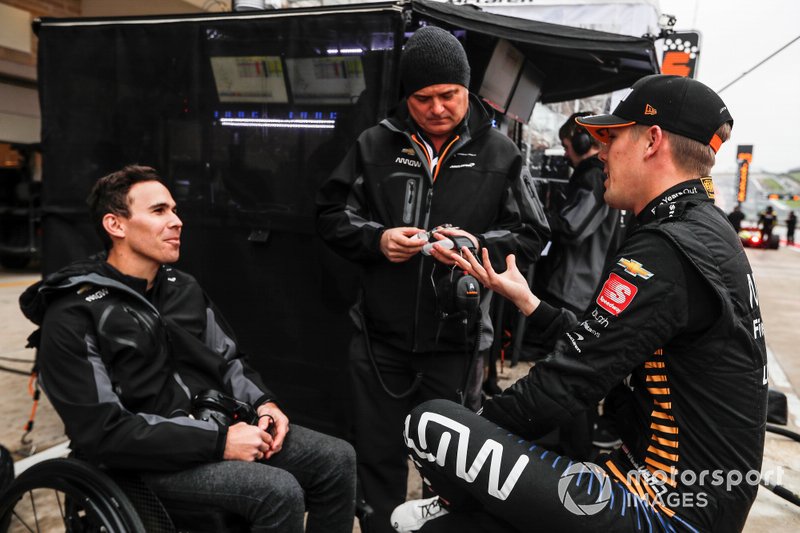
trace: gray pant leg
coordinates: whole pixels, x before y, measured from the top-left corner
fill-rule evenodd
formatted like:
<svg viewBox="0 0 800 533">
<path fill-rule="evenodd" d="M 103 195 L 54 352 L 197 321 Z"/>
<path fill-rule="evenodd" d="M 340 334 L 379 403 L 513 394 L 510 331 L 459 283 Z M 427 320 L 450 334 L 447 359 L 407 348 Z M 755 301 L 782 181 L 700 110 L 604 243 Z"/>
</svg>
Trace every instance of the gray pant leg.
<svg viewBox="0 0 800 533">
<path fill-rule="evenodd" d="M 309 533 L 323 531 L 348 533 L 352 531 L 355 500 L 355 455 L 350 445 L 343 441 L 293 424 L 281 451 L 266 462 L 221 461 L 202 465 L 175 473 L 149 473 L 141 476 L 157 495 L 174 500 L 192 503 L 200 507 L 215 506 L 245 517 L 254 532 L 299 533 L 303 532 L 303 518 L 305 510 L 309 512 L 307 527 Z"/>
</svg>

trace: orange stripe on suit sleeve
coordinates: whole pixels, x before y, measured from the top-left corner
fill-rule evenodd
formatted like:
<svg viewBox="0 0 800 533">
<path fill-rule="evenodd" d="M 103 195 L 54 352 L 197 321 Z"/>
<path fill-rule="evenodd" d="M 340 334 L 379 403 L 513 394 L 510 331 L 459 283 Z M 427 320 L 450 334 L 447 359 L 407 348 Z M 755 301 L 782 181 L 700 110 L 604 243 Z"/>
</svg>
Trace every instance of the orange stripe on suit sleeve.
<svg viewBox="0 0 800 533">
<path fill-rule="evenodd" d="M 674 421 L 674 417 L 671 415 L 667 413 L 659 411 L 652 411 L 651 414 L 652 417 L 663 419 L 667 420 Z"/>
<path fill-rule="evenodd" d="M 649 452 L 657 455 L 665 459 L 675 462 L 679 461 L 679 456 L 676 454 L 671 454 L 665 451 L 657 449 L 653 446 L 649 446 L 647 450 Z"/>
<path fill-rule="evenodd" d="M 675 478 L 668 473 L 660 469 L 657 469 L 649 465 L 646 465 L 646 468 L 658 479 L 662 482 L 667 484 L 674 488 L 677 486 L 677 482 Z M 672 468 L 671 471 L 676 471 L 676 469 Z"/>
<path fill-rule="evenodd" d="M 676 427 L 665 426 L 659 424 L 651 423 L 650 428 L 651 429 L 663 432 L 664 433 L 674 434 L 678 434 L 678 428 Z"/>
<path fill-rule="evenodd" d="M 660 445 L 667 446 L 673 448 L 679 448 L 678 440 L 672 440 L 655 435 L 651 435 L 651 440 L 656 442 Z"/>
<path fill-rule="evenodd" d="M 632 494 L 636 494 L 636 490 L 631 486 L 626 476 L 622 474 L 622 473 L 612 461 L 608 460 L 605 464 L 611 471 L 618 480 L 621 481 Z"/>
<path fill-rule="evenodd" d="M 650 457 L 646 457 L 644 462 L 656 468 L 665 472 L 671 472 L 674 468 L 659 462 L 654 459 Z"/>
</svg>

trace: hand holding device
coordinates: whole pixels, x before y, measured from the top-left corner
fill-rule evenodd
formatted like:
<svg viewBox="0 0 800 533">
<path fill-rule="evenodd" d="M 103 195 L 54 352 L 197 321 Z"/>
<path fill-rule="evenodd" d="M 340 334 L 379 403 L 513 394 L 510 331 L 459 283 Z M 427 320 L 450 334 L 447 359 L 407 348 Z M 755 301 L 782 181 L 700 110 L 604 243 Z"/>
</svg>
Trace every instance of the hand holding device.
<svg viewBox="0 0 800 533">
<path fill-rule="evenodd" d="M 434 244 L 438 244 L 449 251 L 455 247 L 455 243 L 450 238 L 439 232 L 440 229 L 451 227 L 450 225 L 445 225 L 426 232 L 420 232 L 412 237 L 412 240 L 419 240 L 425 242 L 421 252 L 425 255 L 431 255 Z"/>
</svg>

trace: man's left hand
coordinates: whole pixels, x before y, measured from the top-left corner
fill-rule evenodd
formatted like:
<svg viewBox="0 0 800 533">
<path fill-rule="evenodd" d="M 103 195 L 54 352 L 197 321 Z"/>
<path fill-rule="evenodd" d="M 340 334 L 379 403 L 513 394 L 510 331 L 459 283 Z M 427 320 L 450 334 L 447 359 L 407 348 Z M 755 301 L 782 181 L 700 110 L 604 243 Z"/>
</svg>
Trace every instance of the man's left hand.
<svg viewBox="0 0 800 533">
<path fill-rule="evenodd" d="M 259 428 L 271 434 L 273 438 L 269 449 L 264 455 L 264 460 L 268 460 L 273 455 L 277 453 L 282 449 L 282 445 L 289 430 L 289 419 L 278 407 L 274 402 L 269 402 L 259 406 L 257 412 L 259 417 L 257 424 Z"/>
</svg>

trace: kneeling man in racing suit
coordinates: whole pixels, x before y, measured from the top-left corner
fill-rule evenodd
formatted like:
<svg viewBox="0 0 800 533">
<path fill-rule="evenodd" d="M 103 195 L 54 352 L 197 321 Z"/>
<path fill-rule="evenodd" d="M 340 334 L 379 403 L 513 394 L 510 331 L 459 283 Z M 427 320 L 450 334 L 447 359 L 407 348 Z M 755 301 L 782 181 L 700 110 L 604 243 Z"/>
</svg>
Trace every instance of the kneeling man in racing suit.
<svg viewBox="0 0 800 533">
<path fill-rule="evenodd" d="M 719 145 L 729 137 L 733 119 L 717 93 L 693 79 L 655 74 L 638 81 L 612 114 L 576 119 L 605 145 L 600 153 L 607 175 L 605 199 L 610 206 L 635 212 L 639 224 L 607 266 L 588 309 L 578 321 L 568 312 L 551 307 L 532 294 L 510 255 L 505 273 L 496 274 L 484 253 L 482 265 L 469 251 L 435 250 L 449 255 L 491 289 L 509 298 L 544 335 L 559 335 L 555 351 L 502 394 L 488 401 L 479 416 L 442 399 L 422 404 L 406 418 L 405 439 L 411 456 L 440 497 L 405 504 L 396 509 L 392 519 L 398 531 L 709 531 L 741 531 L 757 492 L 765 434 L 767 390 L 765 341 L 753 274 L 739 239 L 715 202 L 710 172 Z M 590 407 L 613 390 L 617 426 L 625 443 L 617 450 L 594 463 L 577 463 L 530 442 Z"/>
</svg>

